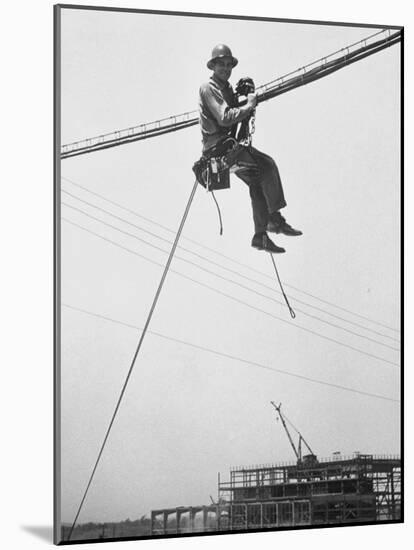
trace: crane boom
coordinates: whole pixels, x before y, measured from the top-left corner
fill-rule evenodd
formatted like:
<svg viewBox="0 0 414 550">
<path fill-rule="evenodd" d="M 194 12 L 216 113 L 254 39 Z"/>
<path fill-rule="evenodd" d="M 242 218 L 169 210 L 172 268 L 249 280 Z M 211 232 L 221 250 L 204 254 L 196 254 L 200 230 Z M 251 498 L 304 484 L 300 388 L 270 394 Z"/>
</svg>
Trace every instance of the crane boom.
<svg viewBox="0 0 414 550">
<path fill-rule="evenodd" d="M 313 452 L 311 448 L 297 428 L 295 427 L 289 419 L 282 414 L 281 409 L 281 403 L 277 406 L 272 400 L 271 402 L 272 405 L 278 413 L 281 421 L 288 437 L 290 443 L 297 459 L 298 463 L 302 463 L 304 461 L 309 462 L 309 460 L 317 460 L 316 456 Z M 295 445 L 292 437 L 286 423 L 286 419 L 298 435 L 299 437 L 297 448 Z M 302 452 L 302 444 L 303 442 L 310 454 L 303 457 Z"/>
<path fill-rule="evenodd" d="M 301 434 L 299 434 L 301 439 L 301 442 L 302 440 L 312 456 L 313 455 L 315 454 L 312 450 L 309 445 L 306 441 Z"/>
<path fill-rule="evenodd" d="M 295 446 L 295 445 L 289 431 L 283 416 L 281 412 L 281 402 L 278 407 L 272 400 L 271 403 L 275 409 L 278 413 L 284 428 L 287 434 L 288 438 L 296 456 L 298 462 L 301 458 L 299 453 Z"/>
</svg>

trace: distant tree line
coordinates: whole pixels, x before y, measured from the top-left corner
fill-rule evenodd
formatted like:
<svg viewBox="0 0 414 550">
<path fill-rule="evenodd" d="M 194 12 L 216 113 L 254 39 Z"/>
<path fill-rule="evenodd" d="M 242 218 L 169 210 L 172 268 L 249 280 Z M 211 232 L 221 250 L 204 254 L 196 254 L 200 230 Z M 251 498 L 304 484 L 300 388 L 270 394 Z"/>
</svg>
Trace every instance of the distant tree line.
<svg viewBox="0 0 414 550">
<path fill-rule="evenodd" d="M 89 540 L 106 539 L 132 537 L 146 536 L 150 536 L 151 532 L 151 520 L 144 515 L 141 518 L 134 520 L 127 519 L 120 522 L 112 522 L 98 523 L 92 522 L 76 525 L 70 540 Z M 68 540 L 71 526 L 67 525 L 63 525 L 61 529 L 62 540 Z"/>
</svg>

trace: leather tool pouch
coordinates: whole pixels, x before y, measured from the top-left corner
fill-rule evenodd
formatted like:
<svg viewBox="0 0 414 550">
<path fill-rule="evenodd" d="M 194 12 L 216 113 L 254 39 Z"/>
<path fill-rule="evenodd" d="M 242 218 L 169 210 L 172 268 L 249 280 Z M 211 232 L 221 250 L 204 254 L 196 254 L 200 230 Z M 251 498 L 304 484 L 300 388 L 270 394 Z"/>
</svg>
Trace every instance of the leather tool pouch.
<svg viewBox="0 0 414 550">
<path fill-rule="evenodd" d="M 236 141 L 232 138 L 227 138 L 220 142 L 215 146 L 209 150 L 193 165 L 193 170 L 199 183 L 208 191 L 212 191 L 230 188 L 230 168 L 234 163 L 240 147 Z"/>
</svg>

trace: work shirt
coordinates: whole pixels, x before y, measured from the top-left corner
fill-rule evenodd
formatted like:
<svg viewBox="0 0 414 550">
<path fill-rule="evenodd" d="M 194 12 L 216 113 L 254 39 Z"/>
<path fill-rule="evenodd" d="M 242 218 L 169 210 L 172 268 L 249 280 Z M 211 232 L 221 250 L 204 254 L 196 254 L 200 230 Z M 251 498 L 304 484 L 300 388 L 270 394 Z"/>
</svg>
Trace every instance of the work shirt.
<svg viewBox="0 0 414 550">
<path fill-rule="evenodd" d="M 232 126 L 242 120 L 245 116 L 237 106 L 237 99 L 234 93 L 232 86 L 227 82 L 223 84 L 217 81 L 213 75 L 208 82 L 201 85 L 199 95 L 199 117 L 202 134 L 203 148 L 203 152 L 212 147 L 221 139 L 225 136 L 229 134 Z"/>
</svg>

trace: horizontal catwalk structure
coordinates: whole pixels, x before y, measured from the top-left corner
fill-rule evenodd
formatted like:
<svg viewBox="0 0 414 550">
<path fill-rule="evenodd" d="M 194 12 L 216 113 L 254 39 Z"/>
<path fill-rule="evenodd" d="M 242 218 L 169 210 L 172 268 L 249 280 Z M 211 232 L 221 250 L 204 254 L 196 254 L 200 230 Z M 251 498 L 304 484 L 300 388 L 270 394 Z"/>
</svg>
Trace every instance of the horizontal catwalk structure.
<svg viewBox="0 0 414 550">
<path fill-rule="evenodd" d="M 319 461 L 315 455 L 308 455 L 296 464 L 266 465 L 251 467 L 231 468 L 229 481 L 218 483 L 219 500 L 217 504 L 171 508 L 151 511 L 151 531 L 153 535 L 176 534 L 200 532 L 242 530 L 310 525 L 345 524 L 364 522 L 379 522 L 401 519 L 401 461 L 398 457 L 355 454 L 352 458 L 337 457 Z"/>
<path fill-rule="evenodd" d="M 258 103 L 262 102 L 324 77 L 393 45 L 400 43 L 402 34 L 400 30 L 395 32 L 390 29 L 383 29 L 355 43 L 349 45 L 339 50 L 258 87 L 256 91 L 258 95 Z M 149 138 L 156 137 L 193 126 L 199 123 L 199 114 L 197 109 L 165 118 L 99 135 L 63 145 L 61 149 L 61 159 L 68 158 L 101 150 Z"/>
</svg>

